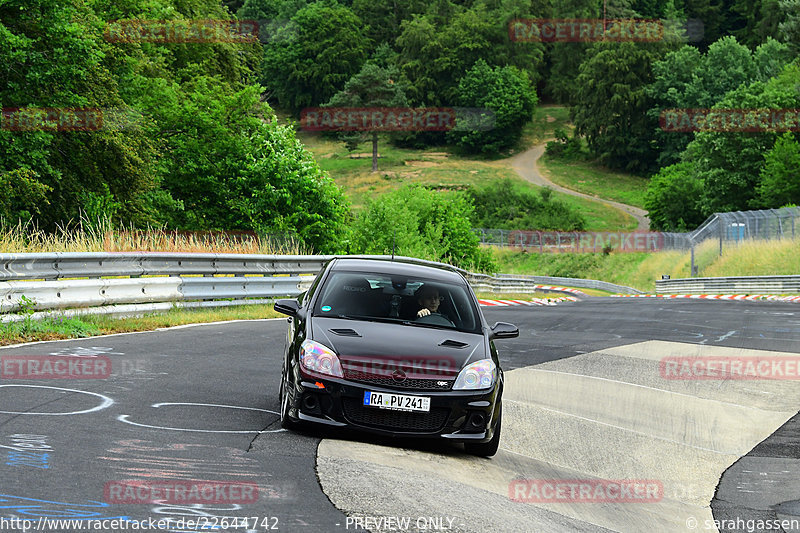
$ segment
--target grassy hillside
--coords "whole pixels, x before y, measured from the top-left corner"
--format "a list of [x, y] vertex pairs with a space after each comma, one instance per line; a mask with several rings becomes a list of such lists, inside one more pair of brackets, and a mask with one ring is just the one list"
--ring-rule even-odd
[[648, 183], [647, 179], [629, 174], [612, 171], [606, 168], [587, 161], [566, 161], [544, 155], [538, 163], [541, 174], [553, 182], [566, 188], [599, 197], [609, 199], [629, 205], [644, 208], [644, 198]]
[[[498, 272], [509, 273], [574, 277], [601, 280], [629, 286], [646, 291], [654, 291], [655, 280], [666, 274], [674, 278], [690, 278], [690, 252], [666, 251], [654, 253], [570, 254], [546, 254], [528, 253], [506, 250], [497, 250], [495, 254]], [[720, 257], [717, 241], [708, 241], [697, 247], [695, 259], [700, 276], [716, 277], [722, 276], [781, 275], [797, 274], [800, 270], [800, 239], [777, 241], [753, 241], [725, 247]]]
[[[379, 143], [379, 153], [378, 172], [371, 172], [371, 143], [362, 143], [354, 153], [348, 152], [343, 143], [315, 135], [300, 133], [301, 140], [314, 155], [322, 168], [328, 172], [342, 189], [356, 211], [362, 209], [369, 198], [397, 189], [408, 183], [416, 183], [429, 186], [447, 188], [465, 188], [471, 185], [480, 187], [502, 179], [512, 179], [519, 187], [537, 191], [541, 188], [521, 179], [503, 159], [494, 160], [465, 157], [445, 149], [421, 151], [393, 147], [382, 137]], [[593, 201], [554, 192], [554, 197], [572, 206], [583, 214], [587, 221], [587, 231], [611, 231], [623, 229], [635, 230], [636, 222], [631, 216], [600, 201]]]

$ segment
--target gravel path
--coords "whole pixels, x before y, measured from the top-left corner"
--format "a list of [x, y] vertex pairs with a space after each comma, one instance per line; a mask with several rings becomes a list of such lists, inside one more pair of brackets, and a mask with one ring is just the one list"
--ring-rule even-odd
[[649, 221], [646, 211], [640, 208], [572, 190], [559, 185], [549, 180], [540, 173], [537, 163], [538, 159], [542, 156], [547, 144], [540, 144], [509, 158], [511, 166], [523, 179], [540, 186], [545, 186], [559, 192], [604, 203], [626, 212], [635, 218], [638, 224], [637, 230], [649, 230]]

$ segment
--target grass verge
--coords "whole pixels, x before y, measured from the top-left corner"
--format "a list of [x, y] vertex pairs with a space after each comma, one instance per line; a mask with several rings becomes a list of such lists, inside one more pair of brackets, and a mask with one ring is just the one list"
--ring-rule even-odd
[[544, 155], [538, 161], [540, 171], [550, 180], [566, 188], [601, 198], [609, 199], [629, 205], [644, 208], [644, 201], [647, 188], [648, 180], [638, 176], [613, 171], [591, 162], [579, 160], [569, 161]]
[[149, 331], [161, 328], [190, 324], [236, 320], [274, 318], [284, 316], [274, 311], [272, 305], [255, 305], [235, 306], [211, 309], [185, 309], [175, 308], [162, 314], [151, 314], [140, 317], [114, 318], [104, 315], [84, 315], [77, 317], [67, 317], [55, 315], [39, 320], [28, 318], [19, 322], [7, 323], [0, 323], [0, 345], [49, 340], [77, 338], [128, 332]]
[[541, 144], [550, 139], [554, 138], [555, 129], [560, 128], [568, 131], [572, 129], [572, 125], [569, 120], [569, 107], [549, 105], [537, 107], [534, 113], [533, 119], [524, 126], [521, 138], [518, 144], [518, 150], [524, 150], [529, 147]]
[[[653, 253], [612, 253], [607, 255], [600, 253], [566, 254], [550, 253], [528, 253], [507, 249], [495, 249], [493, 253], [498, 272], [515, 274], [569, 277], [600, 280], [636, 288], [648, 292], [655, 291], [655, 281], [665, 275], [675, 278], [690, 278], [691, 256], [689, 251], [664, 251]], [[779, 241], [751, 241], [739, 244], [726, 244], [720, 256], [718, 241], [708, 240], [695, 248], [695, 262], [700, 277], [753, 276], [768, 275], [790, 275], [800, 273], [800, 239], [793, 240], [788, 239]]]

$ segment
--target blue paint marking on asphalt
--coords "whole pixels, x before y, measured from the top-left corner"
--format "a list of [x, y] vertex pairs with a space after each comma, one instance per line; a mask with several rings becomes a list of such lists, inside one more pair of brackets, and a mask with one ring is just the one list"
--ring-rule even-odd
[[[87, 509], [99, 509], [111, 507], [110, 505], [102, 502], [89, 500], [87, 504], [78, 504], [36, 499], [4, 494], [0, 494], [0, 509], [12, 510], [16, 513], [22, 515], [47, 518], [57, 518], [79, 520], [97, 520], [116, 519], [133, 520], [128, 516], [103, 516], [103, 512], [93, 512]], [[39, 504], [47, 504], [45, 506]], [[57, 507], [65, 507], [60, 509]]]
[[31, 451], [21, 452], [13, 451], [9, 451], [7, 455], [6, 462], [5, 464], [9, 466], [20, 467], [26, 466], [43, 469], [49, 469], [49, 453], [39, 453]]

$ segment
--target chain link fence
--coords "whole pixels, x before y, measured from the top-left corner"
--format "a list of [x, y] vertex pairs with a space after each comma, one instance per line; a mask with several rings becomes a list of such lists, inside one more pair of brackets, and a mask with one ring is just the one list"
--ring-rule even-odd
[[691, 252], [691, 275], [696, 277], [698, 268], [695, 262], [695, 248], [702, 243], [712, 240], [718, 241], [719, 252], [721, 256], [725, 246], [753, 240], [769, 240], [794, 239], [800, 236], [800, 206], [777, 209], [715, 213], [694, 231], [685, 233], [669, 232], [570, 232], [495, 229], [474, 229], [482, 244], [516, 248], [521, 250], [544, 253], [573, 252], [651, 252], [663, 250], [684, 250]]
[[[768, 240], [789, 238], [794, 240], [800, 233], [800, 207], [789, 207], [778, 209], [716, 213], [711, 216], [696, 230], [684, 233], [670, 232], [572, 232], [488, 229], [479, 228], [474, 230], [483, 244], [505, 247], [518, 247], [546, 252], [571, 251], [597, 251], [598, 243], [608, 245], [615, 249], [619, 243], [620, 251], [688, 250], [710, 239], [718, 240], [720, 244], [720, 254], [725, 243], [735, 243], [755, 239]], [[633, 246], [624, 247], [625, 243], [633, 242]]]
[[700, 226], [694, 231], [687, 233], [665, 233], [670, 243], [669, 249], [690, 249], [695, 246], [710, 239], [719, 240], [720, 254], [725, 243], [736, 243], [753, 239], [770, 240], [789, 238], [794, 240], [800, 231], [800, 207], [789, 207], [778, 209], [716, 213], [711, 216]]

